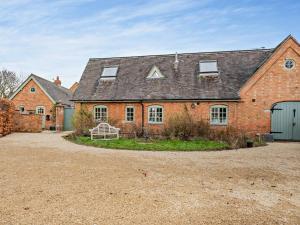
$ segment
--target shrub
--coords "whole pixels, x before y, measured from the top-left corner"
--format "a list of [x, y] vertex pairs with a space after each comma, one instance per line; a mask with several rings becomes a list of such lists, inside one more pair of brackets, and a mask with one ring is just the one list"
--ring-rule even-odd
[[198, 121], [194, 122], [194, 136], [199, 137], [208, 138], [212, 129], [211, 128], [208, 122], [203, 120]]
[[120, 132], [123, 137], [132, 138], [141, 138], [143, 135], [143, 131], [141, 127], [136, 125], [135, 123], [131, 123], [125, 124], [123, 122], [119, 128], [121, 128]]
[[210, 128], [209, 130], [209, 134], [208, 138], [211, 140], [216, 140], [225, 142], [232, 148], [241, 148], [246, 147], [246, 143], [248, 139], [249, 139], [245, 133], [245, 132], [242, 131], [230, 126], [227, 127], [222, 129], [216, 129]]
[[163, 133], [163, 135], [169, 138], [178, 138], [182, 140], [187, 140], [194, 136], [195, 130], [195, 123], [193, 119], [188, 112], [188, 111], [185, 105], [184, 111], [174, 115], [174, 116], [170, 118], [167, 124], [169, 124], [164, 128]]
[[209, 123], [203, 120], [195, 121], [188, 111], [186, 106], [183, 111], [175, 115], [169, 119], [168, 124], [163, 131], [163, 135], [167, 138], [176, 138], [181, 140], [198, 139], [205, 139], [224, 142], [228, 144], [232, 148], [239, 148], [246, 147], [249, 138], [246, 133], [242, 131], [230, 126], [224, 127], [211, 127]]
[[96, 125], [95, 120], [94, 122], [93, 114], [87, 110], [86, 106], [82, 106], [79, 110], [74, 113], [72, 120], [73, 128], [74, 126], [76, 135], [89, 135], [89, 129], [90, 129]]

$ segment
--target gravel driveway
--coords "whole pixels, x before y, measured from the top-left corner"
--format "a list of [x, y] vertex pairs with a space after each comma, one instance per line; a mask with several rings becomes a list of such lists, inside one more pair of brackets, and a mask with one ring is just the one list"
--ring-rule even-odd
[[15, 133], [0, 139], [0, 224], [98, 224], [121, 225], [132, 224], [215, 224], [300, 224], [300, 143], [273, 143], [266, 147], [228, 151], [210, 152], [145, 152], [101, 149], [76, 145], [61, 138], [61, 134], [44, 133], [38, 134]]

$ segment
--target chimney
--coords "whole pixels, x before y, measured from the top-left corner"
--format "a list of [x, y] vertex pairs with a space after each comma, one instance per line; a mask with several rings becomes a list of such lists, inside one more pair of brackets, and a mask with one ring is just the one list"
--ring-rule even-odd
[[56, 80], [54, 80], [54, 82], [57, 86], [61, 86], [61, 82], [59, 78], [59, 75], [58, 77], [57, 75]]
[[174, 68], [175, 72], [178, 72], [178, 69], [179, 63], [177, 51], [175, 55]]

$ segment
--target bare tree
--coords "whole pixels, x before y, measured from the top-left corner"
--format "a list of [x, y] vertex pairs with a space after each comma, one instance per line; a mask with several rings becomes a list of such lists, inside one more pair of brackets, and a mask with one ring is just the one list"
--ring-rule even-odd
[[0, 98], [8, 98], [14, 92], [21, 82], [21, 81], [20, 77], [17, 76], [15, 72], [6, 70], [7, 69], [4, 69], [0, 71]]

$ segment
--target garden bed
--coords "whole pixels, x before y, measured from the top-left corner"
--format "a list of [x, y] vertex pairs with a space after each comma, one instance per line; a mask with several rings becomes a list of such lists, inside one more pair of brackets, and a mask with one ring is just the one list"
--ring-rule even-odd
[[229, 145], [223, 142], [206, 140], [191, 140], [187, 141], [177, 140], [160, 140], [130, 139], [123, 138], [116, 140], [91, 140], [90, 137], [69, 135], [64, 138], [73, 142], [78, 144], [92, 146], [101, 148], [116, 149], [136, 150], [153, 151], [207, 151], [218, 150], [229, 149]]

